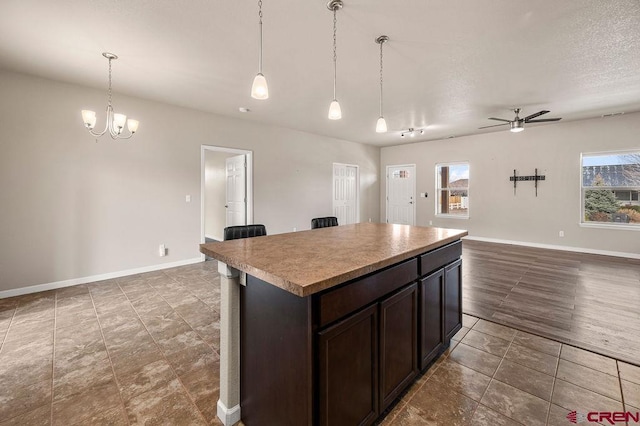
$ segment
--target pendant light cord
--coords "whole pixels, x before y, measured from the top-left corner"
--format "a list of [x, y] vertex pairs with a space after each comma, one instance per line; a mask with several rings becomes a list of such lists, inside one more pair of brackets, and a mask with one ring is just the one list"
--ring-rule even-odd
[[380, 42], [380, 117], [383, 117], [383, 46], [384, 42]]
[[262, 74], [262, 67], [263, 57], [262, 59], [263, 51], [263, 24], [262, 17], [263, 19], [262, 6], [262, 0], [258, 0], [259, 12], [259, 18], [260, 40], [259, 61], [259, 74]]
[[336, 51], [337, 39], [336, 35], [337, 31], [337, 19], [336, 15], [337, 11], [337, 6], [334, 6], [333, 11], [333, 51], [334, 73], [333, 92], [334, 96], [333, 99], [336, 100], [336, 87], [337, 67], [337, 55]]

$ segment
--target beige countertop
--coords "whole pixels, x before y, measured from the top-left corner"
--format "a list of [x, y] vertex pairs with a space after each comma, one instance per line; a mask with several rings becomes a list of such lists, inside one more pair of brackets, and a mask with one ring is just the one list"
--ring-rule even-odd
[[299, 296], [307, 296], [402, 261], [457, 240], [468, 234], [463, 230], [390, 224], [360, 223], [298, 232], [202, 244], [199, 248], [201, 252], [233, 267]]

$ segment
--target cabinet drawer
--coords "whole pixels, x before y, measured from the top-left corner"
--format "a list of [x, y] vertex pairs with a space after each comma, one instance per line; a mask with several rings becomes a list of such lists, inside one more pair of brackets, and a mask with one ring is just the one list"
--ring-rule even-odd
[[420, 256], [420, 275], [425, 275], [450, 263], [460, 258], [462, 251], [462, 241], [457, 241], [455, 242], [424, 254]]
[[374, 274], [351, 282], [337, 289], [328, 292], [319, 296], [319, 326], [321, 327], [357, 310], [364, 306], [377, 300], [387, 294], [417, 279], [418, 275], [418, 259], [412, 259]]

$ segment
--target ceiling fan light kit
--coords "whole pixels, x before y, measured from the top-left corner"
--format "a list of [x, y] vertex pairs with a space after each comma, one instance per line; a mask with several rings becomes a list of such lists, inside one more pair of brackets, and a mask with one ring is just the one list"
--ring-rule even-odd
[[[97, 120], [95, 111], [87, 110], [81, 110], [84, 125], [92, 136], [98, 138], [108, 132], [112, 139], [129, 139], [135, 134], [139, 126], [139, 121], [131, 119], [127, 120], [127, 116], [123, 114], [115, 113], [112, 106], [112, 61], [119, 57], [113, 53], [105, 52], [101, 54], [109, 60], [108, 101], [106, 109], [107, 114], [105, 127], [102, 132], [93, 132]], [[129, 131], [128, 135], [123, 134], [125, 123]]]

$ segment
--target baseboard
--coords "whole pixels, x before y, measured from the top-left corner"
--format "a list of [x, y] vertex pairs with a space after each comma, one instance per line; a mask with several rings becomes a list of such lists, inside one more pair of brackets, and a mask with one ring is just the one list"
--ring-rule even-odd
[[138, 268], [97, 275], [90, 276], [42, 284], [19, 288], [0, 291], [0, 299], [62, 288], [71, 286], [121, 277], [136, 274], [155, 271], [170, 268], [198, 263], [204, 261], [203, 257], [193, 258], [179, 261], [154, 265]]
[[240, 405], [237, 405], [231, 408], [227, 408], [224, 403], [220, 400], [218, 400], [217, 405], [217, 416], [225, 426], [231, 426], [237, 423], [241, 420], [241, 414]]
[[610, 256], [635, 259], [640, 259], [640, 254], [634, 253], [619, 252], [586, 248], [577, 247], [546, 244], [527, 242], [500, 239], [474, 236], [467, 236], [462, 239], [494, 243], [506, 244], [538, 248], [574, 252]]

